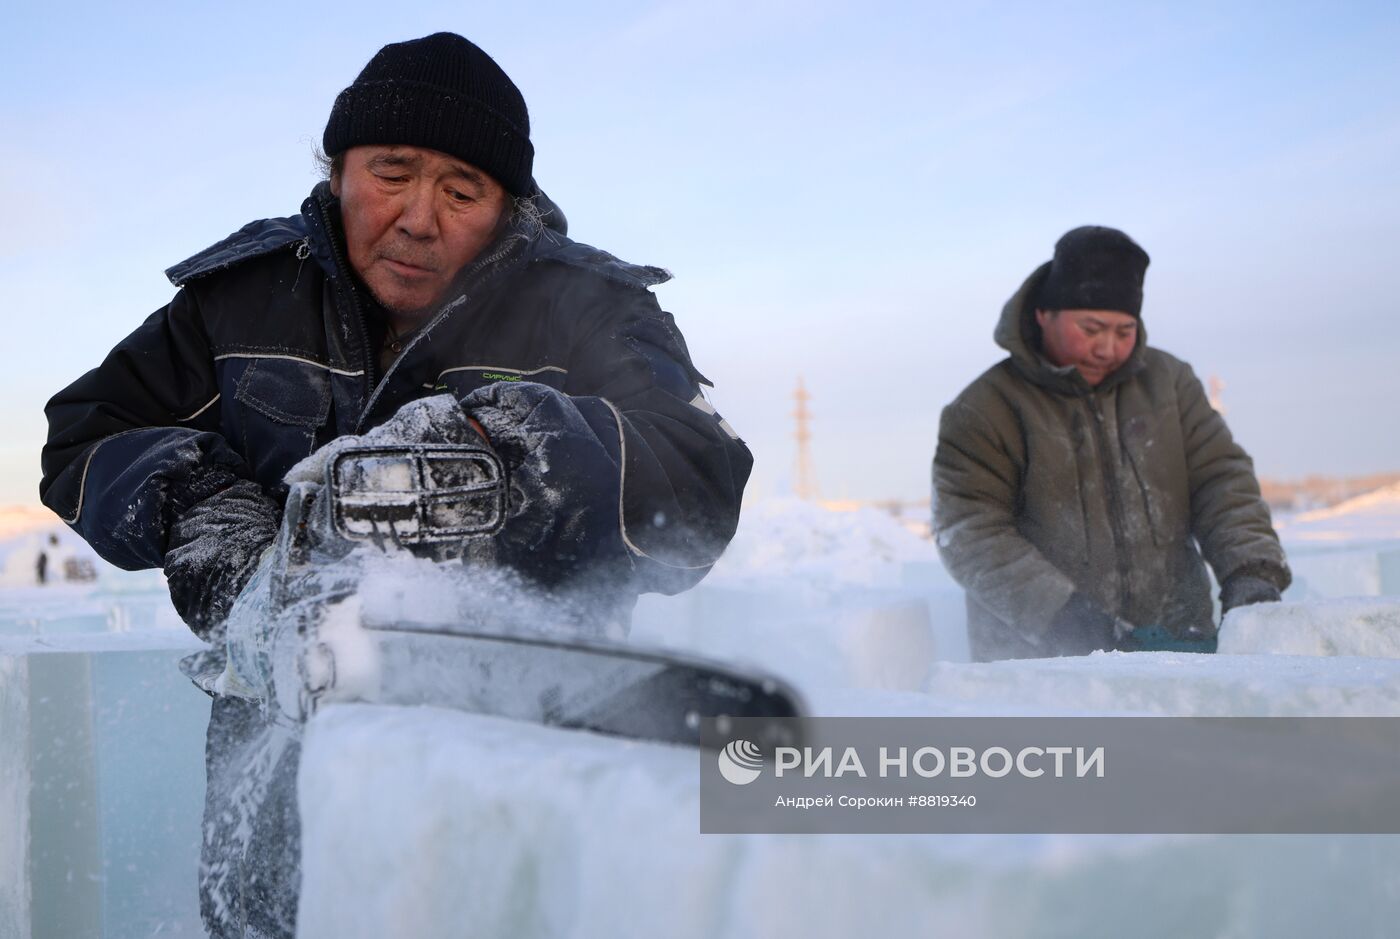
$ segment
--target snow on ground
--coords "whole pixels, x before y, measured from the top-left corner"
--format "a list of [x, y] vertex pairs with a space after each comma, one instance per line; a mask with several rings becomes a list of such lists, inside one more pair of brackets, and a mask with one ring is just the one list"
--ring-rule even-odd
[[1400, 483], [1394, 483], [1369, 493], [1360, 495], [1331, 507], [1309, 511], [1278, 519], [1277, 525], [1280, 535], [1285, 541], [1316, 542], [1400, 541]]

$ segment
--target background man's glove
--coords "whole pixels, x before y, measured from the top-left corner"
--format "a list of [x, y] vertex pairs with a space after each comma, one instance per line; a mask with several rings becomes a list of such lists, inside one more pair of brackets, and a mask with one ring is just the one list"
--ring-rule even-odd
[[224, 469], [209, 471], [172, 502], [173, 512], [178, 513], [170, 527], [164, 566], [172, 601], [178, 613], [197, 635], [208, 640], [222, 625], [234, 600], [251, 577], [264, 550], [273, 542], [280, 524], [281, 507], [254, 482], [240, 479]]
[[[509, 501], [505, 529], [492, 540], [491, 557], [475, 551], [476, 559], [504, 564], [547, 584], [557, 583], [595, 563], [627, 555], [621, 543], [619, 516], [620, 471], [616, 458], [570, 397], [543, 384], [527, 382], [497, 382], [471, 392], [460, 402], [464, 412], [477, 420], [508, 471]], [[616, 447], [616, 428], [609, 413], [610, 439]]]
[[1112, 650], [1115, 644], [1115, 618], [1091, 598], [1076, 590], [1052, 620], [1047, 638], [1051, 650], [1054, 654], [1066, 656], [1085, 655], [1097, 650]]
[[1271, 582], [1251, 574], [1237, 573], [1227, 578], [1222, 587], [1220, 596], [1222, 607], [1222, 615], [1237, 607], [1264, 602], [1278, 602], [1282, 599], [1280, 590]]

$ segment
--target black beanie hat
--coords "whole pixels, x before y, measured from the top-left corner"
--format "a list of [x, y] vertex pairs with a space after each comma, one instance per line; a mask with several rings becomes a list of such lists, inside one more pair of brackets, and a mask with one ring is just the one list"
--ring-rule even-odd
[[487, 172], [512, 194], [521, 197], [531, 192], [533, 147], [529, 139], [529, 118], [522, 94], [501, 68], [476, 45], [457, 34], [442, 32], [419, 39], [386, 45], [370, 60], [355, 81], [337, 97], [323, 135], [323, 150], [333, 157], [357, 145], [405, 145], [429, 148], [454, 156]]
[[1108, 227], [1084, 226], [1069, 231], [1056, 243], [1049, 273], [1039, 292], [1037, 307], [1048, 310], [1087, 309], [1118, 311], [1140, 318], [1143, 297], [1143, 281], [1150, 259], [1147, 253], [1123, 232]]

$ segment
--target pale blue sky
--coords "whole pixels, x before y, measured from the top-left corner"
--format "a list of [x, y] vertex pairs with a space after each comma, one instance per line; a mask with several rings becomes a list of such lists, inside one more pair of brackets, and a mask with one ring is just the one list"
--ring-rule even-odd
[[780, 492], [792, 477], [791, 388], [800, 372], [813, 396], [815, 454], [824, 495], [925, 497], [940, 407], [1000, 355], [990, 337], [1000, 306], [1068, 228], [1091, 222], [1125, 228], [1152, 254], [1143, 316], [1152, 342], [1225, 379], [1229, 421], [1265, 475], [1400, 470], [1400, 312], [1395, 284], [1400, 212], [1400, 7], [1392, 3], [719, 3], [87, 4], [9, 9], [0, 43], [0, 197], [11, 223], [0, 227], [0, 294], [13, 360], [0, 379], [7, 441], [0, 449], [0, 502], [34, 502], [46, 397], [87, 369], [172, 293], [160, 271], [255, 217], [292, 214], [315, 181], [311, 153], [334, 97], [381, 44], [449, 28], [477, 41], [512, 74], [531, 107], [538, 179], [566, 209], [574, 237], [677, 274], [657, 295], [678, 318], [699, 367], [716, 382], [715, 402], [756, 451], [755, 492]]

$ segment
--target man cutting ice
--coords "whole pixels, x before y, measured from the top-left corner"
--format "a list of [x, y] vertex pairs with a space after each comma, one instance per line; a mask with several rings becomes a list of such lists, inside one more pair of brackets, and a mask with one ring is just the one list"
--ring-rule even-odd
[[[511, 486], [505, 520], [483, 556], [546, 593], [592, 584], [595, 619], [623, 623], [640, 591], [682, 591], [703, 577], [734, 532], [752, 456], [700, 393], [704, 384], [672, 319], [648, 289], [669, 279], [662, 269], [633, 265], [565, 237], [563, 217], [534, 184], [527, 109], [518, 88], [488, 55], [461, 36], [442, 33], [383, 47], [333, 105], [322, 140], [329, 173], [293, 217], [258, 220], [166, 272], [179, 291], [92, 370], [51, 399], [40, 496], [107, 560], [125, 569], [164, 568], [176, 608], [198, 636], [218, 642], [228, 611], [279, 530], [290, 468], [330, 441], [395, 422], [402, 443], [485, 443], [502, 460]], [[295, 919], [295, 805], [290, 793], [258, 817], [247, 851], [259, 864], [229, 857], [218, 831], [227, 815], [211, 783], [201, 880], [205, 921], [212, 935], [292, 935]], [[256, 704], [215, 696], [208, 749], [211, 780], [262, 725]], [[221, 896], [212, 898], [206, 884], [213, 870], [223, 873]], [[424, 407], [417, 400], [445, 395], [453, 405]]]
[[1291, 577], [1248, 456], [1234, 440], [1189, 365], [1147, 344], [1141, 315], [1148, 254], [1120, 230], [1091, 226], [1071, 230], [1056, 244], [1053, 259], [1037, 268], [1004, 307], [994, 338], [1010, 355], [974, 381], [943, 411], [933, 469], [936, 535], [941, 557], [967, 593], [969, 643], [975, 660], [1085, 654], [1098, 649], [1213, 651], [1216, 635], [1206, 562], [1220, 581], [1222, 608], [1279, 600]]

